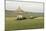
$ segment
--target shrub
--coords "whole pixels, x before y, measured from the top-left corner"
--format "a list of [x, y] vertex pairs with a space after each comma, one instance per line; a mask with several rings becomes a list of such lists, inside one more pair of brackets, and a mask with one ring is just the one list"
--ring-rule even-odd
[[18, 17], [15, 19], [19, 20], [23, 20], [27, 18], [22, 16], [17, 16]]
[[25, 17], [23, 17], [23, 19], [28, 19]]
[[38, 17], [30, 16], [30, 20], [31, 19], [37, 18]]

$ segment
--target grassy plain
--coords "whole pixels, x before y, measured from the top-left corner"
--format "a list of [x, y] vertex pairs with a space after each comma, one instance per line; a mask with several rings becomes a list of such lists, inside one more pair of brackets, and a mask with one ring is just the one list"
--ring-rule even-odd
[[45, 27], [44, 26], [44, 21], [43, 17], [39, 17], [38, 19], [30, 19], [20, 20], [16, 20], [16, 17], [6, 17], [6, 22], [5, 20], [6, 24], [5, 22], [6, 27], [5, 25], [7, 31], [8, 30], [18, 30], [29, 29], [37, 29]]
[[[5, 29], [6, 31], [13, 30], [18, 30], [31, 29], [35, 29], [44, 28], [44, 16], [43, 18], [44, 14], [43, 16], [44, 13], [37, 13], [25, 12], [25, 15], [24, 16], [28, 18], [24, 20], [16, 20], [16, 15], [15, 11], [12, 11], [8, 10], [10, 11], [6, 10], [5, 14], [6, 12], [6, 16], [5, 25]], [[31, 17], [29, 16], [34, 16], [38, 18], [32, 19], [28, 19]]]

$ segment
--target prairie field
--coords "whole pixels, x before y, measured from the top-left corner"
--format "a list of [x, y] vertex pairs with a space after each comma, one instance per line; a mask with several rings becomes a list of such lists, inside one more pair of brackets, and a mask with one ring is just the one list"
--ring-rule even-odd
[[[24, 16], [28, 19], [22, 20], [16, 20], [16, 16], [15, 11], [8, 11], [7, 9], [6, 13], [5, 24], [5, 29], [6, 31], [13, 30], [19, 30], [32, 29], [39, 29], [44, 28], [44, 13], [37, 13], [25, 12], [25, 15]], [[33, 16], [38, 18], [30, 19], [30, 16]]]
[[44, 21], [43, 17], [36, 18], [34, 19], [30, 19], [20, 20], [16, 20], [16, 17], [6, 17], [6, 22], [5, 20], [6, 24], [5, 22], [6, 27], [5, 25], [6, 30], [19, 30], [30, 29], [37, 29], [44, 28]]

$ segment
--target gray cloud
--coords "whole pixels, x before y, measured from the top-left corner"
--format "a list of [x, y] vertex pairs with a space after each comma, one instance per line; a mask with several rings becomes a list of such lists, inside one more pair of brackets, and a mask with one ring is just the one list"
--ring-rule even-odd
[[8, 1], [17, 1], [15, 0], [5, 0]]
[[9, 0], [6, 4], [6, 10], [16, 10], [16, 9], [19, 5], [21, 8], [22, 9], [25, 11], [32, 12], [43, 12], [43, 3], [33, 3], [21, 2], [11, 2]]

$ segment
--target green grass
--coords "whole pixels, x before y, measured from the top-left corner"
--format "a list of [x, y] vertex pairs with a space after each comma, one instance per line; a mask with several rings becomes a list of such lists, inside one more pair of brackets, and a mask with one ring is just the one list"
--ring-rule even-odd
[[28, 19], [22, 20], [18, 20], [14, 19], [17, 17], [6, 17], [6, 24], [5, 22], [6, 26], [5, 25], [7, 31], [8, 30], [16, 30], [20, 29], [18, 30], [23, 29], [37, 29], [45, 27], [44, 26], [44, 21], [42, 16], [40, 20], [40, 18], [38, 19]]

